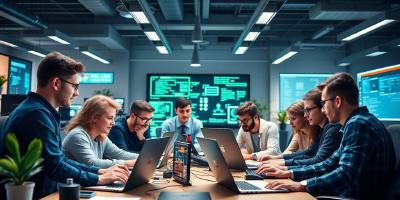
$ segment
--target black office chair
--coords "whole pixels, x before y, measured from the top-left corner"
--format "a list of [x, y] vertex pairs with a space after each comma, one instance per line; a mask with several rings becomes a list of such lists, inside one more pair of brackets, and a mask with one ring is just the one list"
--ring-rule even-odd
[[0, 129], [1, 131], [5, 122], [8, 118], [8, 116], [0, 116]]
[[390, 200], [395, 200], [400, 199], [400, 124], [395, 124], [397, 125], [391, 125], [387, 127], [387, 129], [391, 135], [394, 146], [395, 153], [396, 157], [396, 168], [395, 179], [388, 191], [387, 198], [385, 199]]

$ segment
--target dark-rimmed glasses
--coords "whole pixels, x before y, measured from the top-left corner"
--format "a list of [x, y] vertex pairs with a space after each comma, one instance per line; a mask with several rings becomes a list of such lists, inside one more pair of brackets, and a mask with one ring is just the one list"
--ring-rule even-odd
[[60, 80], [67, 83], [72, 85], [75, 91], [77, 91], [79, 88], [79, 84], [76, 84], [66, 80], [60, 77], [59, 78]]
[[316, 109], [314, 108], [319, 108], [319, 106], [313, 106], [315, 107], [308, 108], [304, 108], [303, 111], [305, 115], [309, 115], [311, 110]]
[[321, 100], [320, 103], [323, 108], [324, 106], [327, 101], [331, 101], [335, 99], [337, 97], [333, 97], [325, 100]]

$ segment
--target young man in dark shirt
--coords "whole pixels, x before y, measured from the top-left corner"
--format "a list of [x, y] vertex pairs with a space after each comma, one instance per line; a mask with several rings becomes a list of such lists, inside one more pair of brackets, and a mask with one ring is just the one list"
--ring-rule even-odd
[[144, 143], [147, 138], [150, 138], [149, 125], [151, 121], [153, 116], [154, 108], [150, 104], [143, 100], [135, 100], [132, 104], [129, 116], [125, 118], [121, 118], [117, 120], [115, 124], [112, 128], [108, 136], [111, 141], [117, 146], [123, 150], [132, 152], [139, 153], [142, 148]]
[[73, 178], [75, 182], [79, 183], [84, 186], [111, 183], [115, 181], [119, 181], [126, 182], [129, 174], [128, 169], [122, 166], [115, 166], [105, 169], [85, 165], [66, 158], [61, 149], [60, 120], [60, 115], [57, 110], [60, 106], [70, 106], [71, 102], [74, 97], [79, 95], [78, 89], [79, 85], [79, 73], [84, 72], [84, 66], [80, 63], [72, 59], [57, 52], [54, 52], [47, 55], [41, 62], [38, 67], [37, 76], [37, 93], [30, 92], [27, 99], [20, 104], [9, 116], [1, 131], [0, 158], [9, 153], [5, 149], [4, 139], [7, 133], [14, 133], [18, 138], [22, 152], [26, 152], [29, 144], [34, 138], [38, 138], [42, 140], [43, 144], [43, 149], [42, 158], [44, 159], [43, 166], [43, 171], [31, 178], [35, 183], [34, 195], [33, 199], [37, 199], [57, 191], [57, 183], [65, 182], [67, 178]]
[[331, 77], [321, 85], [319, 87], [322, 91], [321, 101], [322, 109], [330, 122], [337, 122], [342, 125], [340, 132], [344, 135], [338, 150], [329, 158], [322, 162], [316, 164], [290, 170], [282, 170], [275, 168], [269, 168], [265, 170], [270, 175], [282, 178], [291, 178], [297, 182], [289, 180], [282, 180], [272, 181], [267, 184], [266, 188], [286, 188], [292, 191], [307, 191], [314, 195], [331, 195], [361, 199], [382, 199], [387, 191], [391, 182], [395, 166], [395, 157], [393, 143], [390, 135], [382, 123], [373, 115], [369, 113], [367, 107], [358, 107], [358, 100], [359, 94], [357, 86], [353, 78], [348, 73], [337, 73]]

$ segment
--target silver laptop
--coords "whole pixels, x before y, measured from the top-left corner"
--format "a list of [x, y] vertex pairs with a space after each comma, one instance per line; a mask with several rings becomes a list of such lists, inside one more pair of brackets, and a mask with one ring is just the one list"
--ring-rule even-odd
[[92, 190], [109, 191], [116, 192], [124, 192], [144, 184], [148, 183], [152, 177], [161, 156], [164, 150], [170, 139], [171, 138], [165, 137], [167, 138], [148, 139], [146, 140], [142, 149], [137, 159], [129, 177], [126, 184], [118, 183], [107, 185], [97, 186], [85, 187], [85, 189]]
[[256, 161], [245, 161], [242, 154], [233, 132], [231, 129], [223, 128], [202, 128], [202, 133], [205, 138], [215, 139], [218, 143], [225, 159], [229, 167], [229, 168], [243, 171], [247, 169], [257, 169], [261, 163]]
[[261, 180], [259, 181], [255, 180], [251, 181], [235, 181], [230, 171], [218, 144], [216, 140], [204, 138], [198, 138], [199, 143], [204, 152], [210, 168], [214, 175], [217, 182], [227, 188], [238, 193], [263, 193], [286, 192], [289, 190], [285, 189], [278, 189], [274, 190], [265, 188], [266, 182]]
[[178, 138], [179, 134], [178, 134], [174, 132], [165, 132], [162, 137], [169, 137], [170, 139], [161, 157], [157, 166], [157, 168], [160, 168], [166, 166], [168, 161], [169, 155], [172, 154], [172, 150], [174, 145], [174, 143]]

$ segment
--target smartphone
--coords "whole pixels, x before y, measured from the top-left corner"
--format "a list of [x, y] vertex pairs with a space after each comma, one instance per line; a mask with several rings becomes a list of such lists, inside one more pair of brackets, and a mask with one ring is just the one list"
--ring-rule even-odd
[[80, 198], [90, 198], [94, 197], [96, 193], [92, 191], [80, 191]]

